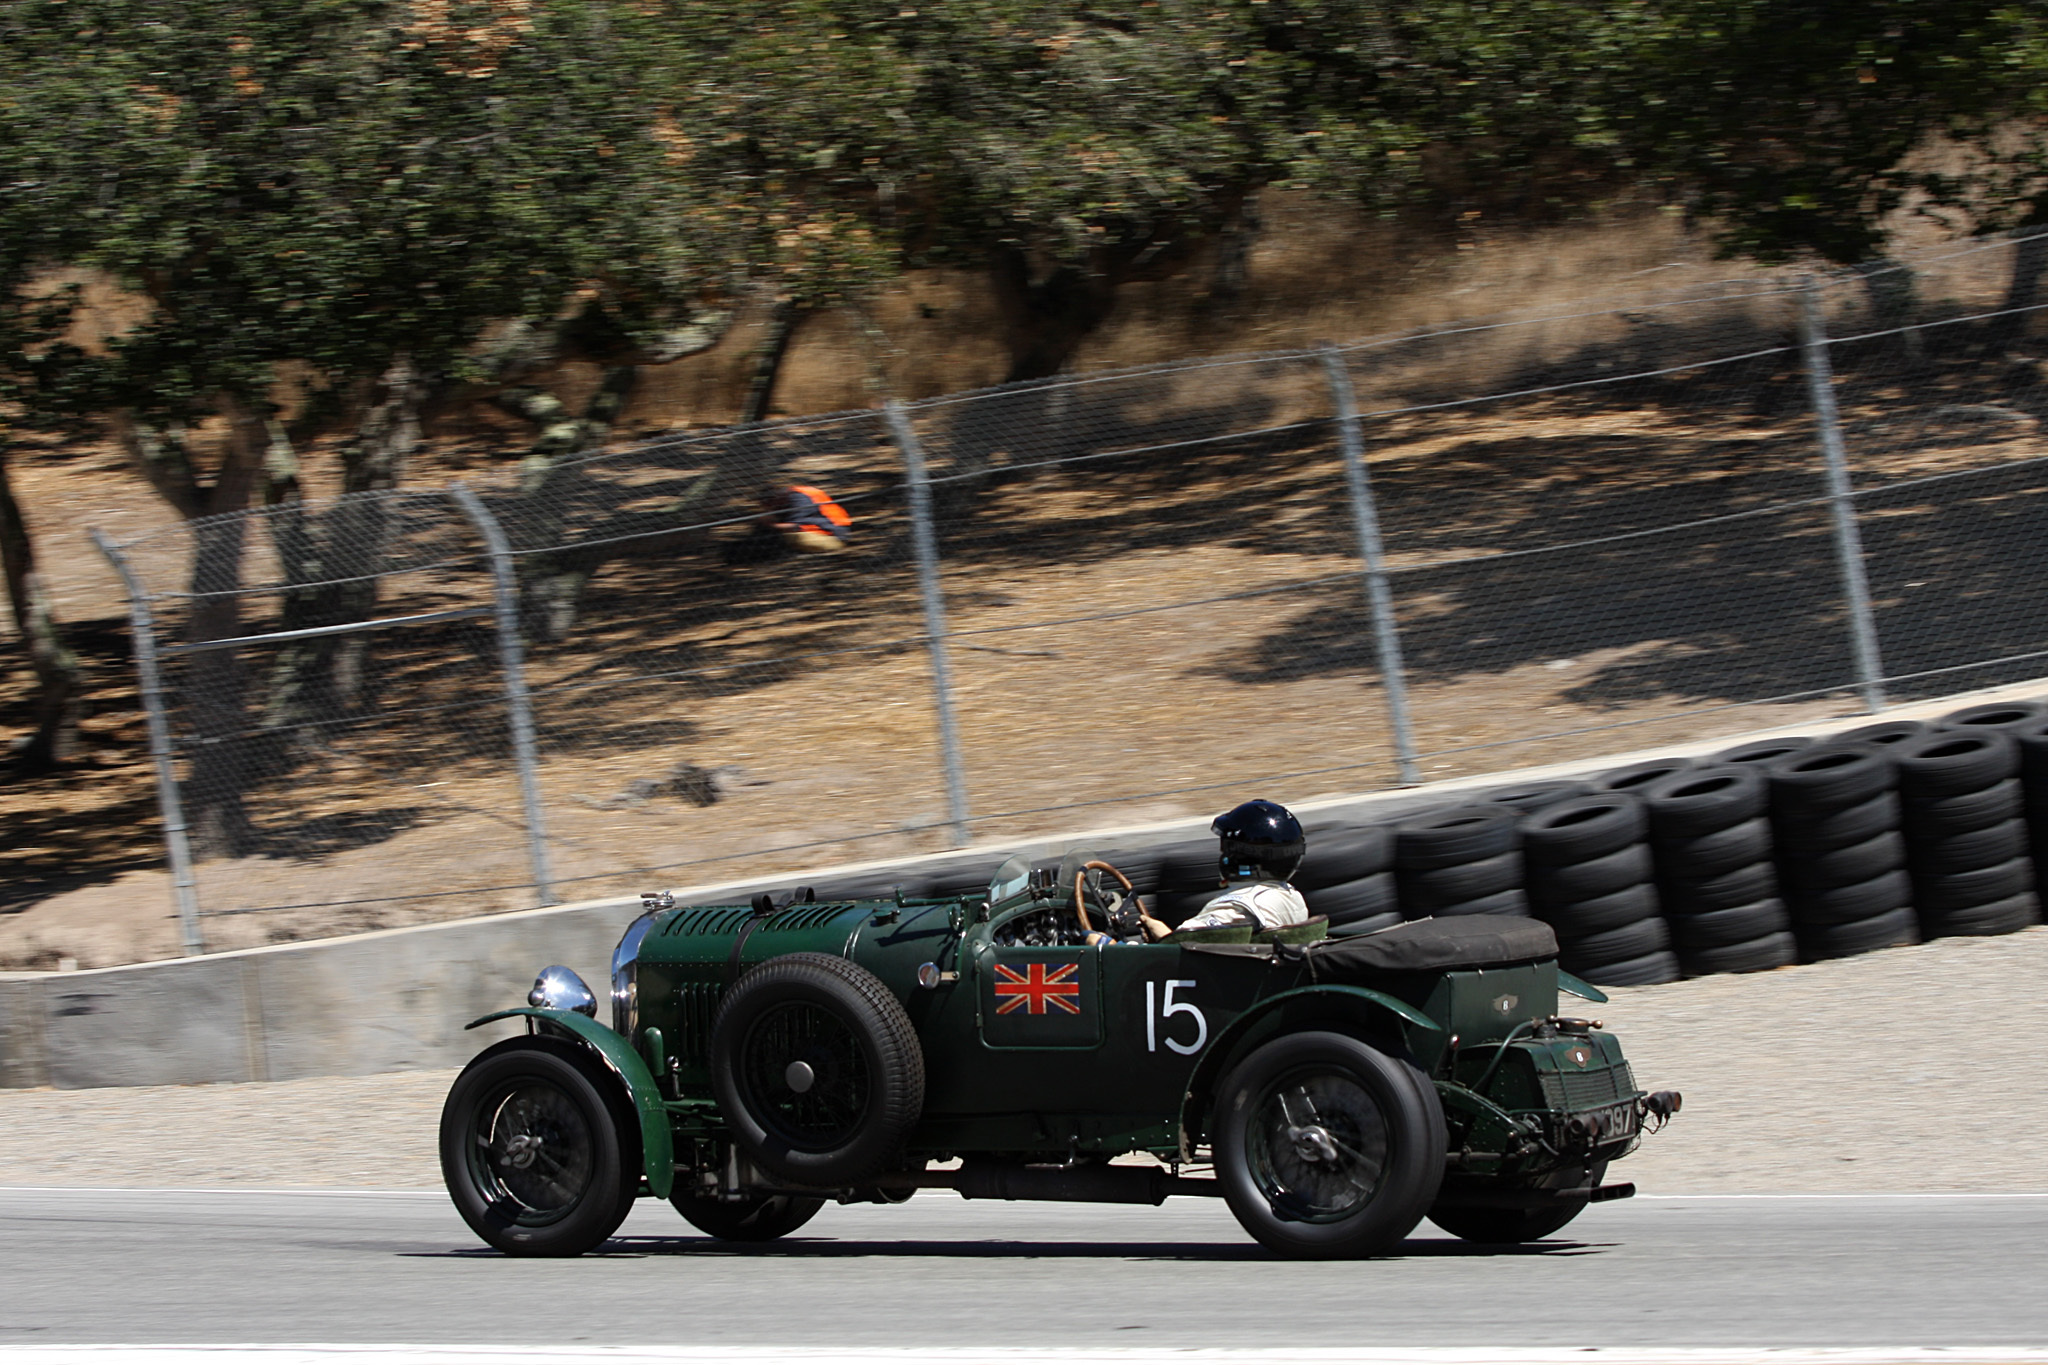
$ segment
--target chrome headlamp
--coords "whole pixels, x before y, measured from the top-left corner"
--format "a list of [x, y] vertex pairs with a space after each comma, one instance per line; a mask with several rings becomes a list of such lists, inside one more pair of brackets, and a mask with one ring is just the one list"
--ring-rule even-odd
[[572, 970], [562, 965], [553, 965], [544, 969], [537, 977], [527, 997], [530, 1006], [577, 1012], [592, 1018], [596, 1016], [596, 998], [584, 981]]
[[[666, 905], [644, 912], [629, 925], [613, 954], [611, 969], [611, 997], [614, 1030], [624, 1036], [631, 1037], [637, 1025], [638, 1006], [637, 993], [637, 953], [642, 942], [653, 926], [655, 918]], [[655, 903], [643, 897], [651, 907]]]

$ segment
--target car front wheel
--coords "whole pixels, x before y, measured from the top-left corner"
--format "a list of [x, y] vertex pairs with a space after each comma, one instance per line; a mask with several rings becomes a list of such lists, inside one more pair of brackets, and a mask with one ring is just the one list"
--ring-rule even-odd
[[439, 1135], [443, 1178], [460, 1216], [486, 1243], [510, 1255], [576, 1256], [600, 1246], [622, 1223], [637, 1192], [639, 1161], [607, 1092], [610, 1080], [578, 1044], [539, 1036], [511, 1039], [484, 1051], [459, 1075], [444, 1106]]
[[1376, 1256], [1394, 1246], [1416, 1226], [1436, 1195], [1444, 1169], [1445, 1129], [1433, 1085], [1411, 1064], [1344, 1034], [1307, 1032], [1277, 1038], [1252, 1053], [1225, 1078], [1212, 1134], [1217, 1169], [1228, 1204], [1243, 1227], [1270, 1250], [1296, 1259]]

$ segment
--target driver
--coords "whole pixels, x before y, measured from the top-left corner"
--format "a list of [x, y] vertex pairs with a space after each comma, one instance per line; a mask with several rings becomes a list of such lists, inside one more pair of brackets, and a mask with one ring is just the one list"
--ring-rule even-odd
[[1219, 838], [1219, 871], [1224, 890], [1176, 928], [1147, 913], [1140, 916], [1146, 938], [1157, 942], [1181, 930], [1249, 926], [1256, 931], [1303, 923], [1310, 917], [1303, 896], [1287, 883], [1304, 857], [1306, 842], [1300, 822], [1284, 806], [1265, 800], [1250, 800], [1217, 817], [1210, 828]]

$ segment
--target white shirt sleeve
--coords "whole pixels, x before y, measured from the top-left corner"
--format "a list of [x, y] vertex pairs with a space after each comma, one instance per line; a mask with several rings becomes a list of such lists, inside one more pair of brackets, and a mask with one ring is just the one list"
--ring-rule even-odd
[[1260, 930], [1304, 922], [1309, 918], [1305, 900], [1292, 886], [1276, 882], [1246, 882], [1226, 889], [1205, 905], [1203, 909], [1180, 924], [1179, 930], [1250, 925]]

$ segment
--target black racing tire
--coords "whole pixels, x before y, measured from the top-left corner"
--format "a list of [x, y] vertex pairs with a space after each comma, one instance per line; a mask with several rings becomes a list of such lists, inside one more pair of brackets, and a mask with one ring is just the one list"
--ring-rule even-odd
[[1895, 720], [1875, 723], [1833, 735], [1831, 742], [1855, 744], [1860, 743], [1888, 747], [1927, 733], [1935, 727], [1926, 722], [1914, 720]]
[[1790, 916], [1783, 902], [1774, 897], [1747, 904], [1695, 914], [1671, 914], [1667, 920], [1673, 939], [1683, 956], [1701, 951], [1730, 947], [1792, 930]]
[[1890, 752], [1898, 773], [1898, 788], [1906, 801], [1956, 796], [1978, 791], [2020, 774], [2019, 746], [2011, 736], [1995, 729], [1969, 731], [1937, 730], [1891, 747]]
[[1995, 865], [1964, 872], [1940, 874], [1914, 880], [1914, 902], [1924, 917], [1944, 917], [1978, 906], [2004, 901], [2034, 890], [2034, 869], [2030, 857], [2017, 857]]
[[1786, 859], [1779, 875], [1782, 883], [1795, 889], [1817, 891], [1864, 882], [1906, 866], [1908, 846], [1898, 831], [1885, 831], [1868, 840], [1842, 848]]
[[1560, 961], [1567, 971], [1578, 973], [1579, 966], [1598, 966], [1637, 958], [1670, 949], [1672, 945], [1669, 929], [1662, 916], [1653, 916], [1610, 930], [1588, 935], [1568, 938], [1560, 936]]
[[539, 1035], [504, 1040], [476, 1056], [457, 1077], [444, 1105], [439, 1128], [439, 1152], [444, 1182], [462, 1220], [491, 1247], [513, 1256], [562, 1257], [581, 1255], [603, 1244], [625, 1218], [638, 1191], [641, 1165], [638, 1132], [619, 1085], [587, 1047], [567, 1040]]
[[2022, 774], [2031, 789], [2048, 781], [2048, 718], [2008, 730], [2020, 747]]
[[1861, 803], [1816, 819], [1795, 820], [1773, 817], [1772, 824], [1774, 844], [1781, 854], [1808, 856], [1864, 842], [1887, 830], [1896, 830], [1901, 827], [1902, 805], [1896, 792], [1888, 791]]
[[1389, 913], [1398, 913], [1399, 901], [1395, 875], [1390, 872], [1380, 872], [1360, 879], [1308, 891], [1303, 895], [1311, 917], [1320, 916], [1327, 918], [1333, 926], [1359, 919]]
[[1571, 1222], [1590, 1205], [1590, 1199], [1581, 1198], [1536, 1208], [1460, 1207], [1431, 1208], [1428, 1219], [1442, 1230], [1465, 1241], [1483, 1245], [1514, 1245], [1536, 1241], [1553, 1235]]
[[922, 1112], [925, 1076], [919, 1039], [900, 1002], [875, 975], [843, 958], [817, 953], [799, 953], [773, 958], [747, 971], [725, 994], [714, 1024], [709, 1049], [710, 1080], [724, 1119], [744, 1152], [765, 1172], [800, 1185], [829, 1188], [857, 1184], [881, 1171], [896, 1157]]
[[1638, 793], [1645, 805], [1649, 836], [1655, 842], [1669, 842], [1703, 837], [1764, 815], [1769, 807], [1769, 787], [1761, 771], [1753, 765], [1728, 764], [1709, 767], [1692, 767], [1641, 788]]
[[1433, 913], [1439, 907], [1475, 900], [1519, 887], [1523, 878], [1522, 856], [1518, 850], [1451, 866], [1396, 873], [1402, 904]]
[[1914, 944], [1920, 941], [1920, 925], [1910, 904], [1870, 918], [1833, 925], [1802, 926], [1797, 932], [1802, 959], [1817, 961], [1858, 955], [1890, 947]]
[[2028, 892], [2010, 898], [1958, 911], [1932, 915], [1923, 912], [1920, 918], [1923, 937], [1993, 936], [2016, 932], [2040, 921], [2040, 907], [2036, 893]]
[[1683, 979], [1683, 970], [1679, 959], [1674, 952], [1662, 951], [1639, 958], [1576, 970], [1566, 967], [1587, 983], [1603, 987], [1619, 987], [1664, 984]]
[[1594, 789], [1593, 783], [1577, 780], [1558, 779], [1496, 789], [1483, 794], [1484, 801], [1509, 807], [1521, 815], [1527, 815], [1563, 800], [1592, 793]]
[[1913, 907], [1913, 887], [1908, 873], [1897, 869], [1866, 881], [1804, 893], [1787, 886], [1782, 894], [1797, 928], [1837, 926], [1874, 918]]
[[1689, 976], [1767, 971], [1796, 964], [1800, 959], [1797, 938], [1790, 932], [1779, 932], [1736, 944], [1687, 950], [1682, 948], [1679, 953], [1681, 965]]
[[1752, 764], [1765, 765], [1813, 745], [1817, 742], [1811, 737], [1796, 736], [1748, 742], [1716, 753], [1704, 760], [1702, 766], [1728, 764]]
[[807, 1223], [824, 1206], [821, 1198], [781, 1194], [751, 1196], [733, 1203], [677, 1189], [671, 1196], [671, 1203], [686, 1221], [706, 1235], [725, 1241], [755, 1243], [773, 1241], [789, 1234]]
[[1304, 892], [1354, 881], [1390, 870], [1394, 864], [1394, 840], [1391, 826], [1370, 823], [1309, 832], [1306, 842], [1307, 853], [1291, 882]]
[[1437, 1195], [1445, 1164], [1446, 1128], [1434, 1085], [1409, 1062], [1342, 1033], [1308, 1031], [1283, 1035], [1257, 1048], [1224, 1077], [1210, 1124], [1216, 1169], [1228, 1205], [1244, 1229], [1272, 1252], [1293, 1259], [1358, 1258], [1388, 1252], [1414, 1229]]
[[1515, 813], [1507, 808], [1471, 802], [1405, 819], [1395, 826], [1395, 867], [1402, 870], [1423, 871], [1472, 862], [1511, 852], [1518, 847]]
[[2026, 814], [2027, 794], [2020, 779], [2012, 778], [1975, 791], [1936, 798], [1913, 798], [1903, 801], [1901, 809], [1901, 825], [1917, 838], [1943, 837], [1982, 829]]
[[1631, 886], [1648, 882], [1655, 876], [1653, 863], [1648, 845], [1631, 844], [1610, 854], [1561, 866], [1533, 866], [1528, 871], [1528, 887], [1534, 904], [1562, 904], [1604, 896]]
[[1560, 866], [1601, 857], [1642, 841], [1646, 832], [1646, 819], [1641, 801], [1631, 793], [1607, 792], [1560, 801], [1522, 819], [1519, 828], [1524, 855], [1530, 866]]
[[1151, 850], [1157, 859], [1159, 888], [1162, 893], [1189, 893], [1210, 888], [1220, 888], [1219, 850], [1217, 841], [1213, 838], [1177, 841], [1156, 846]]
[[1897, 782], [1887, 751], [1871, 745], [1846, 745], [1832, 743], [1809, 746], [1766, 765], [1773, 812], [1794, 819], [1814, 819], [1858, 804], [1894, 788]]
[[1639, 883], [1602, 896], [1554, 905], [1535, 904], [1537, 916], [1552, 924], [1562, 935], [1582, 937], [1612, 930], [1659, 915], [1660, 901], [1655, 887], [1648, 883]]
[[1978, 704], [1943, 715], [1934, 724], [1936, 728], [1947, 730], [1973, 730], [2018, 731], [2048, 722], [2048, 701], [2028, 699], [2015, 701]]
[[1669, 758], [1636, 763], [1602, 773], [1593, 781], [1596, 789], [1602, 791], [1627, 791], [1642, 797], [1646, 789], [1674, 776], [1686, 773], [1698, 766], [1696, 760], [1689, 758]]
[[1772, 863], [1758, 862], [1706, 879], [1673, 878], [1660, 885], [1660, 898], [1672, 913], [1694, 915], [1752, 904], [1776, 895], [1779, 880]]
[[2010, 819], [1977, 831], [1908, 840], [1909, 865], [1916, 875], [1963, 872], [1991, 866], [2028, 854], [2030, 846], [2030, 831], [2025, 819]]
[[1772, 858], [1774, 848], [1771, 827], [1767, 819], [1755, 817], [1716, 831], [1690, 838], [1656, 842], [1651, 845], [1654, 864], [1660, 877], [1703, 880]]
[[1437, 907], [1433, 912], [1415, 913], [1408, 907], [1403, 907], [1409, 918], [1446, 917], [1477, 915], [1488, 915], [1518, 917], [1530, 917], [1533, 912], [1523, 888], [1516, 887], [1480, 898]]

